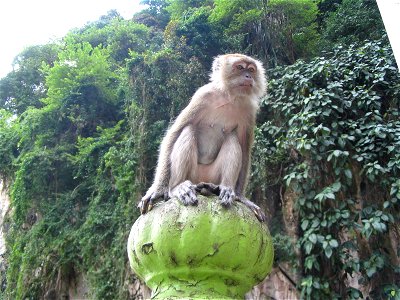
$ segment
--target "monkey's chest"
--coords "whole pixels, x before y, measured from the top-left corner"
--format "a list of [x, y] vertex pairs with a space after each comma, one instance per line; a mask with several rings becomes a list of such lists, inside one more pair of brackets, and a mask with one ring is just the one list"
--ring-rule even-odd
[[230, 125], [215, 123], [210, 123], [208, 124], [199, 124], [197, 127], [197, 133], [198, 163], [203, 164], [211, 164], [217, 157], [227, 137], [233, 134], [237, 135], [238, 124]]

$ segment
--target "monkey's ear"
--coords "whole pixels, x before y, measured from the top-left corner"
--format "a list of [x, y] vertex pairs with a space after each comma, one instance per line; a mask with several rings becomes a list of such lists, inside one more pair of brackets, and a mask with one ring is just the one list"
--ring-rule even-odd
[[220, 55], [216, 57], [215, 57], [213, 61], [212, 68], [212, 73], [214, 73], [220, 71], [222, 63], [223, 57], [224, 56]]

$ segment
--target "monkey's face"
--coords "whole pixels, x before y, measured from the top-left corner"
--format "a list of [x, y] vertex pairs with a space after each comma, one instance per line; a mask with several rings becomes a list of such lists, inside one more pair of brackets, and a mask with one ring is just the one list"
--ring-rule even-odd
[[237, 90], [241, 93], [247, 94], [252, 93], [255, 83], [255, 76], [257, 76], [257, 69], [256, 65], [250, 62], [246, 61], [238, 61], [232, 65], [232, 69], [231, 70], [232, 74], [231, 87], [236, 90]]
[[221, 55], [215, 58], [213, 64], [211, 77], [211, 81], [217, 85], [220, 89], [229, 91], [230, 93], [253, 97], [253, 96], [260, 97], [264, 94], [266, 87], [265, 71], [261, 62], [245, 55], [239, 54], [227, 54], [225, 55]]

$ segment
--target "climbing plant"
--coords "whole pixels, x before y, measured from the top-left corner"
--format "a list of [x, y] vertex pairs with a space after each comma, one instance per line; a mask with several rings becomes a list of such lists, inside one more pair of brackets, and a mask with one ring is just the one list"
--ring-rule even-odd
[[302, 278], [299, 286], [303, 299], [328, 299], [342, 298], [357, 299], [361, 297], [384, 298], [399, 297], [400, 270], [397, 264], [399, 244], [390, 242], [391, 236], [399, 235], [400, 173], [400, 122], [399, 118], [400, 96], [400, 76], [391, 50], [386, 41], [366, 42], [362, 47], [351, 46], [347, 48], [339, 46], [332, 54], [317, 58], [308, 63], [300, 61], [285, 69], [279, 68], [270, 73], [269, 96], [263, 100], [263, 108], [271, 120], [262, 124], [260, 129], [266, 138], [275, 142], [266, 145], [280, 155], [286, 150], [286, 168], [283, 177], [287, 190], [295, 193], [300, 230], [298, 244], [301, 250]]

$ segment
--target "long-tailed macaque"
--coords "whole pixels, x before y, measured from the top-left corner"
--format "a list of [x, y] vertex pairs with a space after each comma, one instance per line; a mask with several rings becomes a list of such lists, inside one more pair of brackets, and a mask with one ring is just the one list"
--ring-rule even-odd
[[243, 194], [247, 183], [254, 126], [260, 97], [264, 94], [266, 87], [265, 71], [261, 62], [245, 55], [237, 54], [229, 54], [216, 57], [213, 62], [210, 82], [197, 90], [187, 107], [182, 111], [168, 131], [161, 144], [158, 162], [154, 182], [140, 202], [139, 206], [142, 213], [146, 213], [152, 206], [155, 200], [161, 197], [165, 199], [176, 196], [185, 205], [197, 205], [197, 193], [204, 194], [214, 193], [219, 195], [222, 205], [228, 207], [236, 200], [242, 202], [253, 210], [259, 220], [264, 222], [265, 216], [260, 208], [252, 202], [246, 199]]

